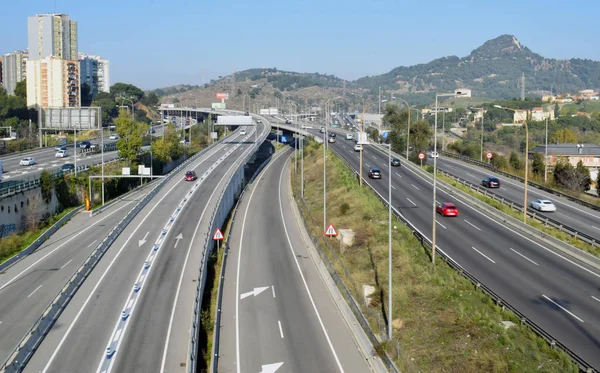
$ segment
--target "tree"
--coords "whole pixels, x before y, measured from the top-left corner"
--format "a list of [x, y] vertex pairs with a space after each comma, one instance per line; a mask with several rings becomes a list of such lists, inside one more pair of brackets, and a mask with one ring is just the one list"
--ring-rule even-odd
[[509, 163], [513, 169], [518, 170], [524, 169], [523, 168], [523, 161], [521, 160], [516, 152], [512, 151], [509, 158]]
[[[101, 107], [102, 111], [102, 123], [109, 123], [113, 121], [113, 118], [117, 117], [119, 113], [117, 108], [117, 104], [111, 96], [103, 92], [103, 96], [99, 94], [94, 98], [96, 99], [92, 102], [92, 106]], [[104, 96], [104, 95], [108, 95], [108, 97]]]
[[91, 105], [92, 100], [92, 96], [91, 87], [88, 83], [85, 83], [81, 85], [81, 106], [88, 107]]
[[49, 171], [43, 170], [40, 175], [40, 179], [41, 193], [43, 199], [46, 203], [50, 203], [52, 198], [52, 193], [54, 186], [54, 181], [52, 176]]
[[579, 161], [576, 168], [565, 158], [561, 158], [556, 164], [554, 168], [553, 176], [556, 183], [558, 186], [578, 192], [582, 192], [589, 189], [589, 186], [591, 182], [590, 172], [584, 165], [582, 161]]
[[154, 92], [150, 92], [149, 94], [142, 99], [142, 103], [147, 106], [151, 108], [157, 106], [160, 102], [160, 101], [157, 94]]
[[130, 117], [125, 111], [121, 111], [118, 118], [115, 121], [117, 132], [119, 139], [117, 142], [117, 147], [119, 152], [119, 156], [126, 159], [133, 164], [136, 162], [142, 146], [142, 141], [149, 128], [147, 124], [136, 122], [130, 118]]
[[174, 99], [173, 97], [173, 103], [179, 103], [180, 102], [179, 98], [175, 97]]
[[560, 109], [558, 103], [555, 103], [554, 108], [554, 117], [557, 118], [559, 117], [560, 113]]
[[117, 83], [110, 87], [111, 95], [116, 98], [122, 95], [127, 98], [133, 97], [136, 102], [141, 100], [144, 96], [144, 92], [139, 88], [133, 85], [124, 83]]
[[24, 79], [17, 83], [14, 91], [14, 95], [21, 98], [26, 99], [27, 96], [26, 79]]
[[500, 169], [505, 169], [507, 168], [509, 163], [506, 157], [495, 153], [493, 153], [493, 156], [490, 162], [495, 168]]
[[533, 154], [532, 167], [532, 171], [535, 175], [539, 175], [543, 174], [545, 169], [545, 165], [544, 158], [541, 153], [535, 152]]
[[28, 229], [34, 229], [38, 228], [39, 223], [41, 219], [41, 215], [42, 215], [41, 211], [43, 207], [42, 199], [37, 195], [32, 195], [27, 201], [27, 208], [26, 213], [23, 217], [25, 220], [25, 224]]
[[554, 133], [551, 137], [551, 138], [550, 142], [555, 143], [577, 143], [577, 138], [575, 134], [569, 129], [568, 128], [564, 128], [556, 131]]

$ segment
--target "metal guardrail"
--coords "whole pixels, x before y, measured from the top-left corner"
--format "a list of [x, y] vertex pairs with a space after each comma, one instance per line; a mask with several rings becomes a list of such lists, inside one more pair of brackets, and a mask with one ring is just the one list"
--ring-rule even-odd
[[202, 302], [206, 280], [208, 260], [213, 251], [215, 246], [215, 242], [212, 238], [212, 233], [222, 226], [233, 207], [243, 188], [244, 178], [244, 168], [251, 156], [255, 153], [270, 131], [270, 127], [266, 127], [264, 134], [260, 136], [260, 140], [254, 145], [253, 150], [248, 152], [243, 158], [238, 159], [238, 166], [236, 170], [229, 179], [227, 184], [218, 198], [217, 203], [210, 219], [210, 230], [205, 236], [201, 262], [197, 280], [198, 285], [196, 289], [195, 298], [190, 331], [190, 339], [188, 355], [187, 373], [196, 373], [198, 354], [199, 348], [197, 343], [201, 326], [201, 310]]
[[[545, 340], [550, 346], [559, 348], [568, 355], [578, 366], [581, 372], [592, 373], [598, 373], [590, 364], [539, 326], [533, 321], [527, 318], [526, 316], [467, 271], [438, 247], [436, 247], [436, 254], [443, 259], [446, 263], [460, 274], [471, 281], [474, 286], [492, 298], [497, 305], [508, 309], [514, 313], [519, 319], [522, 324], [527, 326], [539, 336]], [[393, 215], [407, 226], [426, 249], [432, 250], [432, 242], [413, 225], [398, 211], [392, 206]], [[387, 207], [388, 203], [382, 195], [370, 185], [367, 179], [363, 178], [364, 184], [368, 186], [379, 198], [383, 204]], [[359, 173], [355, 171], [349, 163], [334, 150], [334, 152], [346, 165], [350, 169], [359, 177]], [[431, 176], [431, 174], [410, 163], [410, 167], [425, 175]], [[399, 155], [392, 153], [396, 156]]]
[[83, 206], [79, 206], [66, 214], [62, 217], [48, 229], [42, 233], [43, 234], [39, 237], [25, 249], [9, 259], [0, 265], [0, 272], [5, 270], [25, 257], [26, 257], [32, 253], [36, 250], [59, 229], [63, 226], [76, 214], [83, 208]]
[[[543, 215], [538, 214], [527, 209], [527, 215], [532, 218], [533, 218], [547, 226], [551, 226], [580, 240], [593, 246], [600, 246], [600, 242], [596, 239], [556, 220]], [[500, 196], [480, 186], [463, 179], [445, 171], [438, 169], [438, 173], [451, 178], [477, 192], [502, 203], [518, 211], [523, 212], [523, 205], [506, 198]]]
[[[498, 169], [492, 165], [485, 162], [483, 162], [461, 155], [445, 151], [440, 151], [440, 154], [482, 167], [504, 176], [524, 183], [524, 178]], [[600, 206], [589, 202], [571, 195], [528, 180], [528, 185], [529, 185], [544, 191], [567, 199], [594, 210], [600, 211]]]
[[204, 149], [175, 168], [168, 176], [164, 178], [137, 204], [121, 219], [98, 245], [50, 303], [39, 319], [33, 325], [0, 368], [0, 373], [14, 373], [22, 371], [33, 354], [39, 346], [71, 299], [112, 244], [135, 217], [174, 176], [190, 163], [195, 161], [215, 146], [221, 143], [227, 137]]

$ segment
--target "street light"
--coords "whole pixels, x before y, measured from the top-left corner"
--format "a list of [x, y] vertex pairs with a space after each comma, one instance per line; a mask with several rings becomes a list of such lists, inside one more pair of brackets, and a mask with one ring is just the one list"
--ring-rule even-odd
[[[526, 132], [525, 165], [524, 188], [523, 207], [523, 222], [526, 223], [527, 221], [527, 207], [528, 179], [528, 144], [529, 140], [527, 119], [526, 117], [523, 121], [525, 128]], [[515, 113], [518, 111], [515, 109], [503, 107], [499, 105], [494, 105], [493, 107], [497, 108], [511, 111]]]
[[433, 217], [432, 222], [432, 263], [435, 263], [436, 241], [436, 224], [437, 216], [436, 207], [437, 179], [437, 157], [438, 159], [437, 150], [437, 127], [438, 105], [438, 97], [455, 97], [458, 95], [455, 93], [442, 93], [440, 94], [436, 93], [435, 105], [434, 122], [434, 138], [433, 163], [434, 161], [433, 170], [433, 192], [432, 213]]
[[[295, 151], [294, 155], [295, 161], [295, 165], [294, 172], [297, 172], [297, 158], [298, 146], [298, 142], [296, 138], [295, 139], [294, 143]], [[289, 102], [290, 112], [290, 117], [293, 121], [292, 105], [295, 109], [297, 113], [297, 104], [293, 103], [294, 102]], [[298, 120], [296, 116], [295, 126], [296, 128], [296, 135], [298, 132]]]
[[483, 128], [484, 122], [483, 124], [484, 118], [484, 108], [481, 108], [469, 107], [470, 110], [480, 110], [481, 112], [481, 135], [480, 154], [480, 161], [483, 162], [483, 140], [484, 126]]
[[323, 196], [324, 210], [323, 231], [325, 232], [327, 229], [327, 223], [326, 216], [327, 212], [326, 205], [326, 158], [327, 138], [328, 140], [327, 131], [327, 121], [329, 110], [328, 112], [328, 107], [329, 101], [336, 100], [342, 97], [337, 95], [337, 97], [328, 99], [325, 103], [326, 114], [325, 117], [326, 119], [324, 129], [325, 127], [325, 135], [323, 141], [323, 157], [324, 155], [323, 161], [324, 165], [323, 166]]

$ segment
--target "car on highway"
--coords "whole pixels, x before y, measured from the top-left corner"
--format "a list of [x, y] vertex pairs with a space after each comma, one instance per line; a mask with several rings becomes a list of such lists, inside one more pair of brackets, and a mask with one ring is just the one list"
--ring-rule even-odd
[[30, 166], [35, 164], [35, 159], [32, 157], [25, 157], [20, 161], [20, 165], [23, 166]]
[[432, 151], [428, 153], [427, 156], [431, 158], [435, 158], [439, 157], [439, 153], [434, 151]]
[[257, 118], [256, 123], [260, 123], [258, 124], [262, 123], [262, 120], [258, 119]]
[[92, 146], [91, 145], [90, 141], [85, 140], [80, 142], [80, 148], [83, 149], [88, 149]]
[[75, 170], [75, 165], [71, 163], [66, 163], [61, 166], [60, 169], [63, 172], [67, 172], [71, 171], [71, 172]]
[[325, 133], [325, 127], [321, 126], [320, 129], [320, 133]]
[[346, 140], [353, 140], [353, 135], [351, 134], [346, 134]]
[[55, 153], [55, 157], [57, 158], [61, 158], [68, 157], [68, 152], [65, 150], [60, 150]]
[[68, 147], [64, 144], [60, 144], [62, 145], [58, 145], [55, 147], [55, 151], [66, 150], [67, 148]]
[[336, 136], [337, 135], [333, 132], [330, 132], [328, 136], [331, 138], [335, 138]]
[[450, 216], [457, 217], [459, 214], [457, 207], [452, 203], [446, 202], [438, 205], [436, 209], [437, 213], [441, 214], [443, 216]]
[[292, 124], [292, 122], [288, 119], [286, 119], [285, 122], [285, 124]]
[[336, 138], [334, 137], [329, 137], [328, 142], [330, 143], [334, 143], [336, 142]]
[[354, 151], [361, 151], [363, 150], [363, 146], [360, 144], [356, 144], [354, 147]]
[[197, 176], [195, 172], [196, 171], [187, 171], [185, 175], [185, 181], [193, 181], [197, 180]]
[[482, 181], [482, 185], [488, 188], [499, 188], [500, 186], [500, 180], [495, 177], [487, 177]]
[[554, 212], [556, 211], [556, 207], [551, 200], [545, 200], [539, 199], [534, 201], [533, 201], [529, 204], [529, 208], [530, 207], [537, 210], [541, 212]]
[[391, 166], [395, 167], [399, 167], [401, 166], [401, 162], [399, 158], [392, 158], [391, 161]]
[[110, 140], [117, 140], [119, 139], [119, 135], [117, 134], [111, 134], [109, 137]]
[[241, 135], [246, 135], [246, 130], [244, 129], [243, 128], [240, 132]]
[[300, 127], [303, 129], [312, 129], [313, 127], [312, 125], [308, 125], [304, 124]]
[[381, 171], [377, 168], [371, 168], [368, 174], [369, 178], [376, 179], [381, 179], [382, 175], [381, 176]]

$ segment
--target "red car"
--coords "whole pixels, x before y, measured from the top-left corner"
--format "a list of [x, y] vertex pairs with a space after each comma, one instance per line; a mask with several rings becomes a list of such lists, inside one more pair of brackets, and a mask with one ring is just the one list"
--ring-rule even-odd
[[197, 178], [196, 173], [193, 171], [187, 171], [185, 176], [185, 180], [188, 181], [195, 181]]
[[438, 205], [436, 211], [440, 214], [444, 216], [452, 216], [457, 217], [459, 214], [458, 210], [454, 204], [450, 203], [443, 203], [439, 205]]

